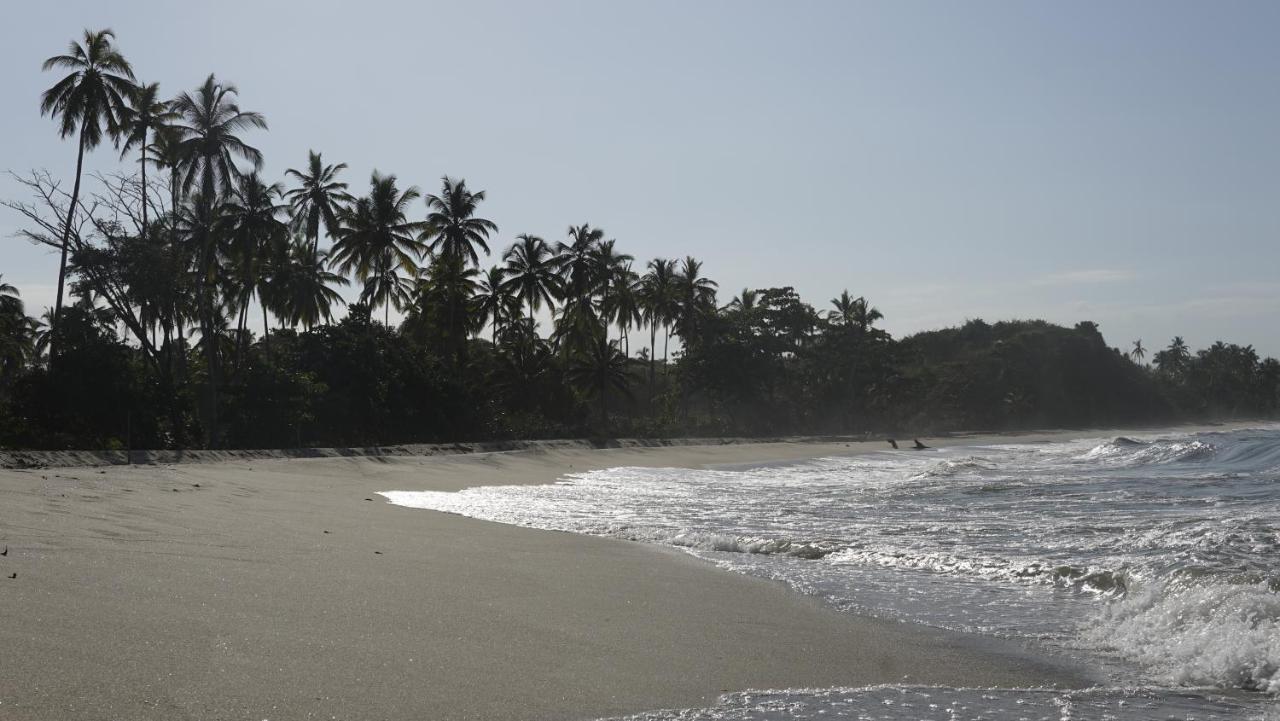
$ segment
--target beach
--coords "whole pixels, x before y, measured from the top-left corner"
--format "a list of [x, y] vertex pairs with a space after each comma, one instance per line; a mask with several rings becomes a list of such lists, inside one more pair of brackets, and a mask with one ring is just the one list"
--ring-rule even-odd
[[[10, 548], [0, 562], [0, 719], [357, 719], [590, 719], [660, 708], [707, 706], [725, 691], [902, 683], [956, 686], [1085, 686], [1092, 680], [1082, 671], [1032, 655], [1022, 648], [921, 626], [838, 613], [777, 583], [723, 571], [685, 554], [651, 545], [511, 526], [391, 505], [376, 493], [389, 490], [454, 491], [483, 484], [550, 484], [566, 473], [619, 466], [707, 468], [850, 454], [886, 447], [877, 443], [773, 443], [610, 449], [574, 448], [424, 457], [261, 459], [166, 465], [0, 470], [0, 544]], [[1080, 436], [1080, 432], [1015, 436], [1028, 442]], [[940, 443], [983, 443], [992, 438], [964, 437]]]

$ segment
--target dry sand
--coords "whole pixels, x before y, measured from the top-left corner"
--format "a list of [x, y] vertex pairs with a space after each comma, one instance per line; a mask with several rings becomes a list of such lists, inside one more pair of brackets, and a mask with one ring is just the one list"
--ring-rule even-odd
[[691, 557], [645, 545], [512, 527], [386, 504], [375, 492], [385, 490], [452, 490], [486, 483], [548, 483], [566, 472], [621, 465], [698, 467], [853, 453], [885, 444], [763, 444], [604, 450], [562, 449], [460, 456], [270, 460], [155, 466], [0, 471], [0, 543], [10, 550], [0, 561], [0, 719], [588, 719], [656, 708], [710, 705], [723, 690], [902, 682], [972, 686], [1081, 685], [1087, 678], [1017, 649], [925, 628], [839, 614], [775, 584], [721, 571]]

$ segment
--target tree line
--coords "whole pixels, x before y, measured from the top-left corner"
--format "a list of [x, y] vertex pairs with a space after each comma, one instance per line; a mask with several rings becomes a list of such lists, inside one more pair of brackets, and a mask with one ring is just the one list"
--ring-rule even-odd
[[[1147, 367], [1140, 341], [1129, 355], [1107, 346], [1091, 322], [1067, 329], [1039, 321], [982, 323], [895, 339], [875, 325], [884, 316], [865, 299], [844, 292], [820, 313], [787, 287], [743, 290], [725, 304], [697, 258], [635, 260], [598, 226], [576, 223], [560, 239], [520, 233], [501, 245], [498, 224], [482, 216], [486, 193], [447, 175], [432, 193], [375, 170], [363, 191], [348, 186], [344, 163], [329, 163], [316, 151], [278, 183], [262, 178], [263, 156], [249, 141], [268, 124], [262, 114], [240, 108], [238, 88], [210, 74], [196, 89], [163, 99], [157, 84], [139, 82], [110, 30], [90, 32], [44, 63], [45, 70], [67, 72], [43, 94], [40, 108], [78, 148], [71, 189], [45, 170], [13, 175], [30, 197], [2, 202], [23, 218], [25, 239], [54, 249], [60, 258], [55, 305], [40, 319], [29, 317], [16, 289], [0, 282], [0, 444], [34, 447], [136, 447], [346, 445], [494, 438], [613, 435], [744, 435], [1077, 425], [1276, 413], [1278, 364], [1245, 347], [1220, 343], [1194, 354], [1178, 338]], [[128, 166], [84, 178], [84, 155], [109, 142]], [[339, 289], [353, 283], [359, 298], [347, 308]], [[392, 326], [392, 307], [404, 318]]]

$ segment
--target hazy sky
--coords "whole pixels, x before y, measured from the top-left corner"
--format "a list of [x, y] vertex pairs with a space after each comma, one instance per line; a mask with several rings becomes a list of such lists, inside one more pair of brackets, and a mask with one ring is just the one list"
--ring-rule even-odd
[[[212, 3], [72, 2], [8, 4], [0, 37], [0, 169], [46, 168], [70, 176], [76, 151], [38, 111], [38, 94], [56, 80], [38, 66], [86, 27], [111, 27], [142, 80], [159, 82], [165, 95], [197, 86], [210, 71], [240, 87], [242, 107], [264, 113], [272, 129], [245, 137], [265, 153], [267, 178], [304, 164], [309, 147], [350, 166], [345, 179], [362, 192], [374, 167], [431, 192], [446, 173], [489, 192], [483, 211], [501, 226], [495, 252], [525, 231], [560, 240], [571, 222], [600, 225], [638, 260], [694, 254], [721, 285], [723, 303], [743, 287], [792, 285], [817, 308], [845, 288], [872, 299], [894, 335], [982, 319], [1042, 317], [1062, 324], [1094, 319], [1112, 344], [1160, 346], [1179, 333], [1196, 348], [1221, 338], [1280, 353], [1280, 2], [1062, 2], [1058, 3], [752, 2], [225, 2]], [[36, 310], [52, 303], [57, 257], [10, 236], [19, 220], [5, 210], [0, 217], [0, 271]], [[117, 155], [108, 146], [93, 154], [93, 165], [113, 164]], [[4, 178], [0, 196], [20, 192]]]

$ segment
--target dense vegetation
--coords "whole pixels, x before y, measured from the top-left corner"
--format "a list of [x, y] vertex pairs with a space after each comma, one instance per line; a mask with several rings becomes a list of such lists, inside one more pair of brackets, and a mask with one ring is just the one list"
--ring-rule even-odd
[[[268, 126], [262, 115], [239, 108], [237, 88], [210, 75], [197, 89], [163, 101], [156, 85], [139, 83], [109, 31], [87, 33], [44, 67], [70, 72], [46, 92], [41, 108], [79, 148], [71, 190], [45, 171], [18, 177], [31, 197], [3, 203], [24, 218], [26, 239], [60, 251], [58, 298], [42, 319], [29, 318], [17, 290], [0, 282], [0, 445], [43, 448], [346, 445], [521, 437], [899, 432], [922, 434], [946, 429], [1074, 426], [1276, 414], [1280, 364], [1245, 347], [1220, 343], [1193, 354], [1179, 338], [1147, 364], [1140, 341], [1128, 354], [1107, 346], [1094, 323], [1068, 329], [1038, 321], [967, 324], [896, 340], [875, 325], [883, 316], [863, 298], [841, 293], [824, 312], [802, 301], [790, 287], [743, 290], [724, 306], [696, 258], [635, 260], [595, 225], [573, 225], [561, 240], [517, 234], [489, 268], [502, 232], [482, 215], [485, 193], [447, 176], [432, 194], [375, 171], [362, 194], [316, 152], [278, 184], [261, 178], [262, 157], [247, 136]], [[132, 170], [82, 177], [83, 157], [109, 139]], [[360, 300], [346, 308], [338, 289], [354, 282]], [[389, 323], [392, 306], [404, 314], [398, 328]]]

